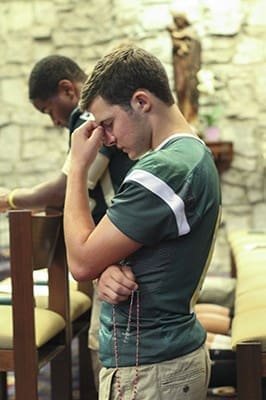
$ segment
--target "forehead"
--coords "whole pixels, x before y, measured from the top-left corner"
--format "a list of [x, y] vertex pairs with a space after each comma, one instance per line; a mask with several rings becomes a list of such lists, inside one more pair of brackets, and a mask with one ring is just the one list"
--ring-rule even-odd
[[116, 105], [112, 105], [105, 101], [102, 97], [99, 96], [95, 98], [91, 104], [89, 111], [94, 115], [96, 123], [99, 124], [108, 119], [114, 117], [114, 116], [118, 110], [122, 108], [121, 107]]

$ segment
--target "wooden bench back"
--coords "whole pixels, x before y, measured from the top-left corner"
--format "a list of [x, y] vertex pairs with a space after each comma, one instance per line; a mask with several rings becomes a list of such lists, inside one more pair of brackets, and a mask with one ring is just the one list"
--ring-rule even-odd
[[[63, 231], [63, 213], [55, 213], [51, 215], [34, 215], [30, 210], [11, 210], [9, 214], [10, 254], [10, 265], [12, 288], [13, 347], [0, 349], [0, 371], [15, 371], [16, 400], [23, 400], [28, 399], [37, 400], [38, 374], [40, 368], [51, 361], [51, 379], [53, 398], [71, 398], [72, 389], [71, 366], [71, 328], [69, 308], [69, 299], [68, 272]], [[45, 337], [49, 330], [41, 318], [50, 311], [35, 308], [34, 285], [33, 274], [34, 270], [47, 267], [48, 273], [49, 309], [61, 315], [62, 319], [54, 313], [49, 314], [55, 323], [55, 334], [48, 337], [47, 341], [41, 341], [40, 347], [36, 346], [36, 330]], [[8, 305], [5, 314], [9, 315]]]

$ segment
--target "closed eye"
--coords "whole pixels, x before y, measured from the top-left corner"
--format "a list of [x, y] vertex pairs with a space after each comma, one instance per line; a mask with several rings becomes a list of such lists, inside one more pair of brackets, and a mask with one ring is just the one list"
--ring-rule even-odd
[[113, 120], [108, 120], [101, 123], [101, 124], [105, 131], [110, 132], [112, 130], [113, 126]]

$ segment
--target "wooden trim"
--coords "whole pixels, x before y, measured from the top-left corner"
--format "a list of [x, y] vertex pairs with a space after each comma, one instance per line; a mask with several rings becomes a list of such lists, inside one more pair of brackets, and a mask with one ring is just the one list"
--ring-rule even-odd
[[206, 142], [206, 145], [209, 147], [213, 154], [215, 163], [219, 173], [220, 174], [227, 170], [230, 166], [233, 159], [233, 143], [230, 141], [218, 141], [216, 142]]
[[261, 344], [258, 342], [245, 342], [237, 345], [236, 350], [237, 374], [237, 391], [239, 400], [262, 400], [262, 374], [261, 351]]
[[7, 371], [13, 371], [14, 369], [14, 363], [13, 350], [9, 350], [1, 349], [0, 351], [1, 357], [0, 368], [0, 372]]

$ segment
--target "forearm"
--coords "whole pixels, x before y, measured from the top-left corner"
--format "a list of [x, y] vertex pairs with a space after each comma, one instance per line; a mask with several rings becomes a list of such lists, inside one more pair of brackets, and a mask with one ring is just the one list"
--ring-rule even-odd
[[42, 183], [31, 188], [19, 188], [11, 190], [6, 194], [5, 198], [2, 198], [1, 201], [2, 209], [6, 208], [6, 210], [11, 208], [39, 210], [44, 209], [49, 207], [54, 208], [62, 208], [64, 203], [65, 192], [66, 184], [66, 177], [64, 174], [60, 174], [60, 175], [53, 179]]
[[89, 200], [87, 186], [87, 172], [86, 168], [70, 168], [67, 181], [64, 214], [64, 227], [65, 239], [67, 250], [68, 261], [71, 271], [83, 269], [83, 260], [86, 259], [85, 248], [85, 244], [95, 226], [89, 207]]
[[100, 222], [95, 226], [89, 207], [88, 196], [86, 185], [86, 172], [81, 168], [76, 166], [76, 168], [71, 169], [68, 176], [64, 214], [64, 229], [69, 269], [75, 279], [79, 281], [88, 280], [98, 278], [109, 265], [117, 264], [127, 256], [137, 250], [141, 246], [138, 242], [133, 241], [120, 231], [109, 219], [106, 215], [102, 218]]
[[71, 162], [68, 175], [64, 213], [64, 228], [68, 262], [69, 268], [74, 278], [79, 281], [98, 278], [103, 271], [111, 264], [116, 264], [140, 247], [140, 244], [129, 238], [114, 225], [107, 215], [103, 216], [100, 222], [95, 226], [89, 207], [89, 201], [87, 189], [87, 174], [98, 153], [103, 141], [103, 130], [101, 126], [97, 127], [91, 121], [84, 124], [72, 134]]
[[90, 274], [88, 263], [90, 261], [87, 246], [88, 239], [93, 231], [95, 226], [89, 207], [89, 198], [87, 188], [87, 179], [88, 171], [97, 156], [99, 148], [102, 146], [102, 128], [97, 126], [94, 122], [90, 121], [85, 123], [72, 134], [72, 145], [67, 182], [64, 215], [64, 229], [67, 252], [67, 257], [70, 270], [75, 278], [79, 280], [93, 279], [99, 275], [96, 273], [93, 277]]
[[82, 165], [82, 162], [76, 162], [74, 161], [70, 169], [67, 181], [67, 185], [64, 212], [64, 229], [68, 263], [69, 269], [73, 276], [78, 281], [84, 281], [99, 278], [105, 269], [110, 265], [117, 264], [126, 257], [134, 252], [141, 247], [141, 243], [136, 242], [127, 236], [114, 225], [107, 215], [103, 216], [100, 222], [95, 226], [91, 213], [89, 205], [89, 199], [87, 189], [87, 170], [90, 165]]

